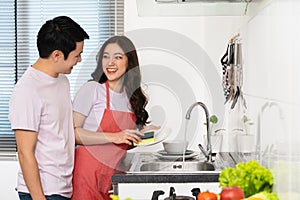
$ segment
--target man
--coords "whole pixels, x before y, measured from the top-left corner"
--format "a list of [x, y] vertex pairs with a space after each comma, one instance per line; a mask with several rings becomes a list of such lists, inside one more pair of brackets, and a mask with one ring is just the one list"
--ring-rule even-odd
[[10, 102], [9, 118], [16, 137], [16, 141], [18, 149], [18, 157], [21, 168], [18, 173], [18, 184], [17, 189], [21, 200], [29, 199], [38, 200], [52, 199], [50, 200], [70, 199], [72, 192], [72, 175], [74, 160], [74, 154], [75, 142], [69, 82], [65, 74], [70, 74], [73, 67], [79, 62], [81, 62], [81, 55], [84, 45], [84, 39], [89, 39], [88, 34], [75, 22], [71, 18], [64, 16], [60, 16], [46, 22], [39, 31], [37, 37], [37, 46], [39, 53], [39, 57], [35, 63], [29, 67], [15, 86]]

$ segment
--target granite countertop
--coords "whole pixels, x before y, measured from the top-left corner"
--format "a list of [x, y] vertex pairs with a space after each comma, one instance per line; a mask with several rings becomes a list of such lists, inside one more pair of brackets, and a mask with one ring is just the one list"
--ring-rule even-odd
[[[253, 155], [241, 154], [234, 152], [222, 152], [217, 154], [214, 160], [213, 164], [217, 170], [212, 171], [190, 172], [177, 173], [169, 172], [164, 172], [144, 171], [144, 172], [137, 170], [139, 167], [133, 165], [138, 165], [142, 163], [153, 162], [159, 161], [160, 163], [165, 161], [157, 157], [155, 153], [151, 152], [142, 152], [140, 153], [128, 153], [124, 160], [120, 163], [120, 172], [113, 175], [112, 180], [113, 185], [121, 183], [189, 183], [212, 182], [218, 182], [220, 172], [224, 168], [231, 167], [235, 167], [235, 163], [247, 161], [253, 159]], [[196, 156], [191, 159], [184, 160], [185, 162], [198, 161], [203, 161], [204, 158], [199, 151]], [[182, 164], [182, 160], [176, 160], [181, 162]]]

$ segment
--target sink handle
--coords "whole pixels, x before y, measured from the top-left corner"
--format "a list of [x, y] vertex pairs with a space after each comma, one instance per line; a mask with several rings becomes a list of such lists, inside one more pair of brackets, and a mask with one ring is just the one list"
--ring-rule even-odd
[[198, 144], [198, 146], [199, 148], [206, 158], [208, 157], [208, 153], [203, 147], [201, 144]]
[[216, 161], [213, 159], [216, 155], [216, 153], [212, 153], [211, 150], [205, 150], [201, 144], [198, 144], [198, 146], [201, 151], [207, 159], [208, 162], [212, 162]]

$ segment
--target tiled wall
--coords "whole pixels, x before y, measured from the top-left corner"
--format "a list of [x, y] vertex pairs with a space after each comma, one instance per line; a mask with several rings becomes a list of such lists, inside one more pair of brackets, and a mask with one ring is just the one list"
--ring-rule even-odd
[[300, 8], [300, 2], [293, 0], [273, 0], [271, 4], [257, 16], [249, 21], [248, 25], [241, 31], [245, 37], [245, 84], [244, 90], [249, 101], [250, 112], [256, 119], [266, 102], [273, 102], [275, 106], [266, 107], [261, 115], [261, 127], [262, 151], [268, 147], [273, 147], [272, 151], [275, 156], [267, 162], [274, 172], [276, 179], [276, 190], [282, 195], [280, 199], [297, 199], [300, 197], [291, 195], [299, 195], [299, 187], [294, 186], [300, 184], [300, 167], [299, 163], [300, 159], [299, 121], [300, 93], [300, 70], [298, 62], [300, 49], [300, 39], [299, 35], [300, 29], [299, 23], [300, 17], [298, 11]]

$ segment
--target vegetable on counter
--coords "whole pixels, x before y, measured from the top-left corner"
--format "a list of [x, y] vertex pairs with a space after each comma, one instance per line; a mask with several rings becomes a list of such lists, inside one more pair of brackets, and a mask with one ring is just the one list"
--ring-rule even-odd
[[240, 187], [236, 186], [227, 186], [223, 188], [220, 194], [220, 200], [239, 200], [244, 199], [244, 193], [242, 189]]
[[265, 192], [261, 192], [253, 195], [246, 199], [247, 200], [279, 200], [278, 196], [274, 193], [267, 192], [263, 191]]
[[[120, 200], [118, 196], [112, 194], [111, 193], [109, 197], [113, 200]], [[133, 200], [131, 198], [127, 198], [124, 200]]]
[[197, 195], [197, 200], [218, 200], [218, 198], [217, 194], [213, 193], [214, 192], [204, 191], [206, 192], [202, 192]]
[[[259, 164], [255, 159], [251, 161], [238, 163], [235, 168], [226, 168], [222, 170], [219, 177], [220, 187], [223, 188], [229, 186], [236, 186], [240, 187], [243, 191], [246, 198], [258, 193], [263, 192], [271, 193], [273, 184], [273, 177], [272, 172], [268, 169]], [[277, 198], [278, 200], [277, 194], [273, 193]]]

